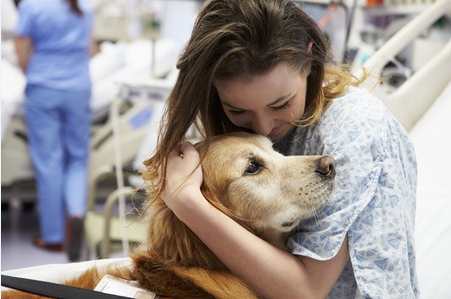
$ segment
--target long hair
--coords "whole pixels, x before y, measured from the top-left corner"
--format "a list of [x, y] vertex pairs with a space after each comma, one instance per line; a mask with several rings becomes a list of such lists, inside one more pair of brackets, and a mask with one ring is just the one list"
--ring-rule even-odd
[[78, 4], [78, 0], [67, 0], [65, 1], [69, 2], [71, 10], [75, 13], [80, 16], [83, 16], [84, 14], [84, 13], [80, 8]]
[[307, 88], [305, 114], [298, 124], [307, 126], [316, 122], [332, 100], [345, 91], [349, 85], [356, 85], [361, 83], [333, 61], [327, 40], [315, 21], [294, 1], [286, 0], [210, 0], [205, 3], [196, 20], [190, 39], [177, 63], [179, 75], [174, 87], [169, 96], [160, 131], [156, 151], [153, 157], [144, 162], [148, 169], [143, 178], [152, 181], [157, 190], [161, 190], [166, 172], [164, 163], [167, 155], [184, 137], [191, 125], [195, 124], [208, 143], [209, 137], [224, 133], [243, 130], [230, 122], [222, 108], [219, 97], [214, 86], [214, 81], [218, 79], [248, 78], [251, 76], [266, 73], [282, 62], [288, 63], [295, 70], [302, 72], [311, 69], [307, 81]]

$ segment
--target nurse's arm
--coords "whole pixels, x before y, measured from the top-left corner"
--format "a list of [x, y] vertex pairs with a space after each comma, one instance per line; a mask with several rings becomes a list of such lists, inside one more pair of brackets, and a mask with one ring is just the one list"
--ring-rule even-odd
[[96, 40], [93, 35], [93, 33], [90, 34], [89, 45], [89, 53], [91, 57], [92, 57], [99, 52], [99, 48], [96, 42]]
[[32, 51], [32, 42], [30, 38], [29, 37], [21, 36], [15, 36], [14, 39], [15, 51], [17, 56], [18, 62], [18, 64], [21, 70], [22, 70], [25, 74]]

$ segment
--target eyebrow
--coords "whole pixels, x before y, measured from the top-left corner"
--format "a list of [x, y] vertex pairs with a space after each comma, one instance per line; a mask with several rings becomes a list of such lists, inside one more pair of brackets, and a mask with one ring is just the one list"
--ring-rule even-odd
[[[266, 106], [268, 107], [273, 106], [280, 103], [281, 102], [294, 96], [295, 94], [295, 92], [294, 92], [283, 96], [277, 99], [271, 103]], [[226, 102], [222, 101], [222, 104], [228, 108], [231, 109], [240, 110], [244, 110], [246, 109], [239, 108], [229, 104]]]

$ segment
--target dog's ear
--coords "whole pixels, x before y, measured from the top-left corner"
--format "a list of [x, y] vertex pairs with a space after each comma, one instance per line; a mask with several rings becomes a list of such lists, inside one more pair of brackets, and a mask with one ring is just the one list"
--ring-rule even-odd
[[239, 221], [238, 220], [234, 214], [225, 206], [223, 202], [224, 198], [222, 200], [218, 197], [220, 193], [211, 186], [204, 180], [201, 187], [201, 191], [203, 195], [207, 200], [209, 203], [229, 217], [237, 221]]
[[210, 204], [212, 204], [216, 206], [216, 203], [219, 203], [219, 200], [217, 196], [217, 192], [215, 192], [208, 182], [204, 179], [201, 186], [201, 191], [203, 195], [207, 200]]
[[210, 144], [207, 140], [203, 140], [205, 141], [196, 142], [198, 143], [194, 144], [195, 149], [199, 152], [201, 159], [206, 155], [204, 154], [206, 154]]

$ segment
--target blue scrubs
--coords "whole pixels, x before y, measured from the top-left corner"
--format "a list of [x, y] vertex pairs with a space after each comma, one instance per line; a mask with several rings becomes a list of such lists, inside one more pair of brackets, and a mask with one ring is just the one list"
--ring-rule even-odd
[[26, 72], [27, 79], [26, 100], [25, 108], [30, 152], [35, 170], [38, 196], [41, 236], [46, 243], [62, 243], [65, 237], [66, 215], [83, 217], [86, 212], [90, 126], [91, 120], [90, 108], [91, 84], [89, 73], [89, 50], [93, 13], [88, 1], [80, 0], [79, 5], [85, 15], [80, 16], [71, 11], [68, 2], [64, 0], [22, 0], [19, 5], [19, 21], [15, 31], [15, 35], [28, 37], [32, 40], [33, 50]]
[[88, 170], [90, 119], [89, 105], [90, 91], [68, 92], [34, 85], [27, 88], [26, 113], [30, 151], [35, 170], [39, 204], [39, 212], [42, 238], [49, 243], [61, 243], [64, 239], [66, 222], [65, 217], [66, 211], [71, 216], [83, 217], [86, 211], [88, 181]]

